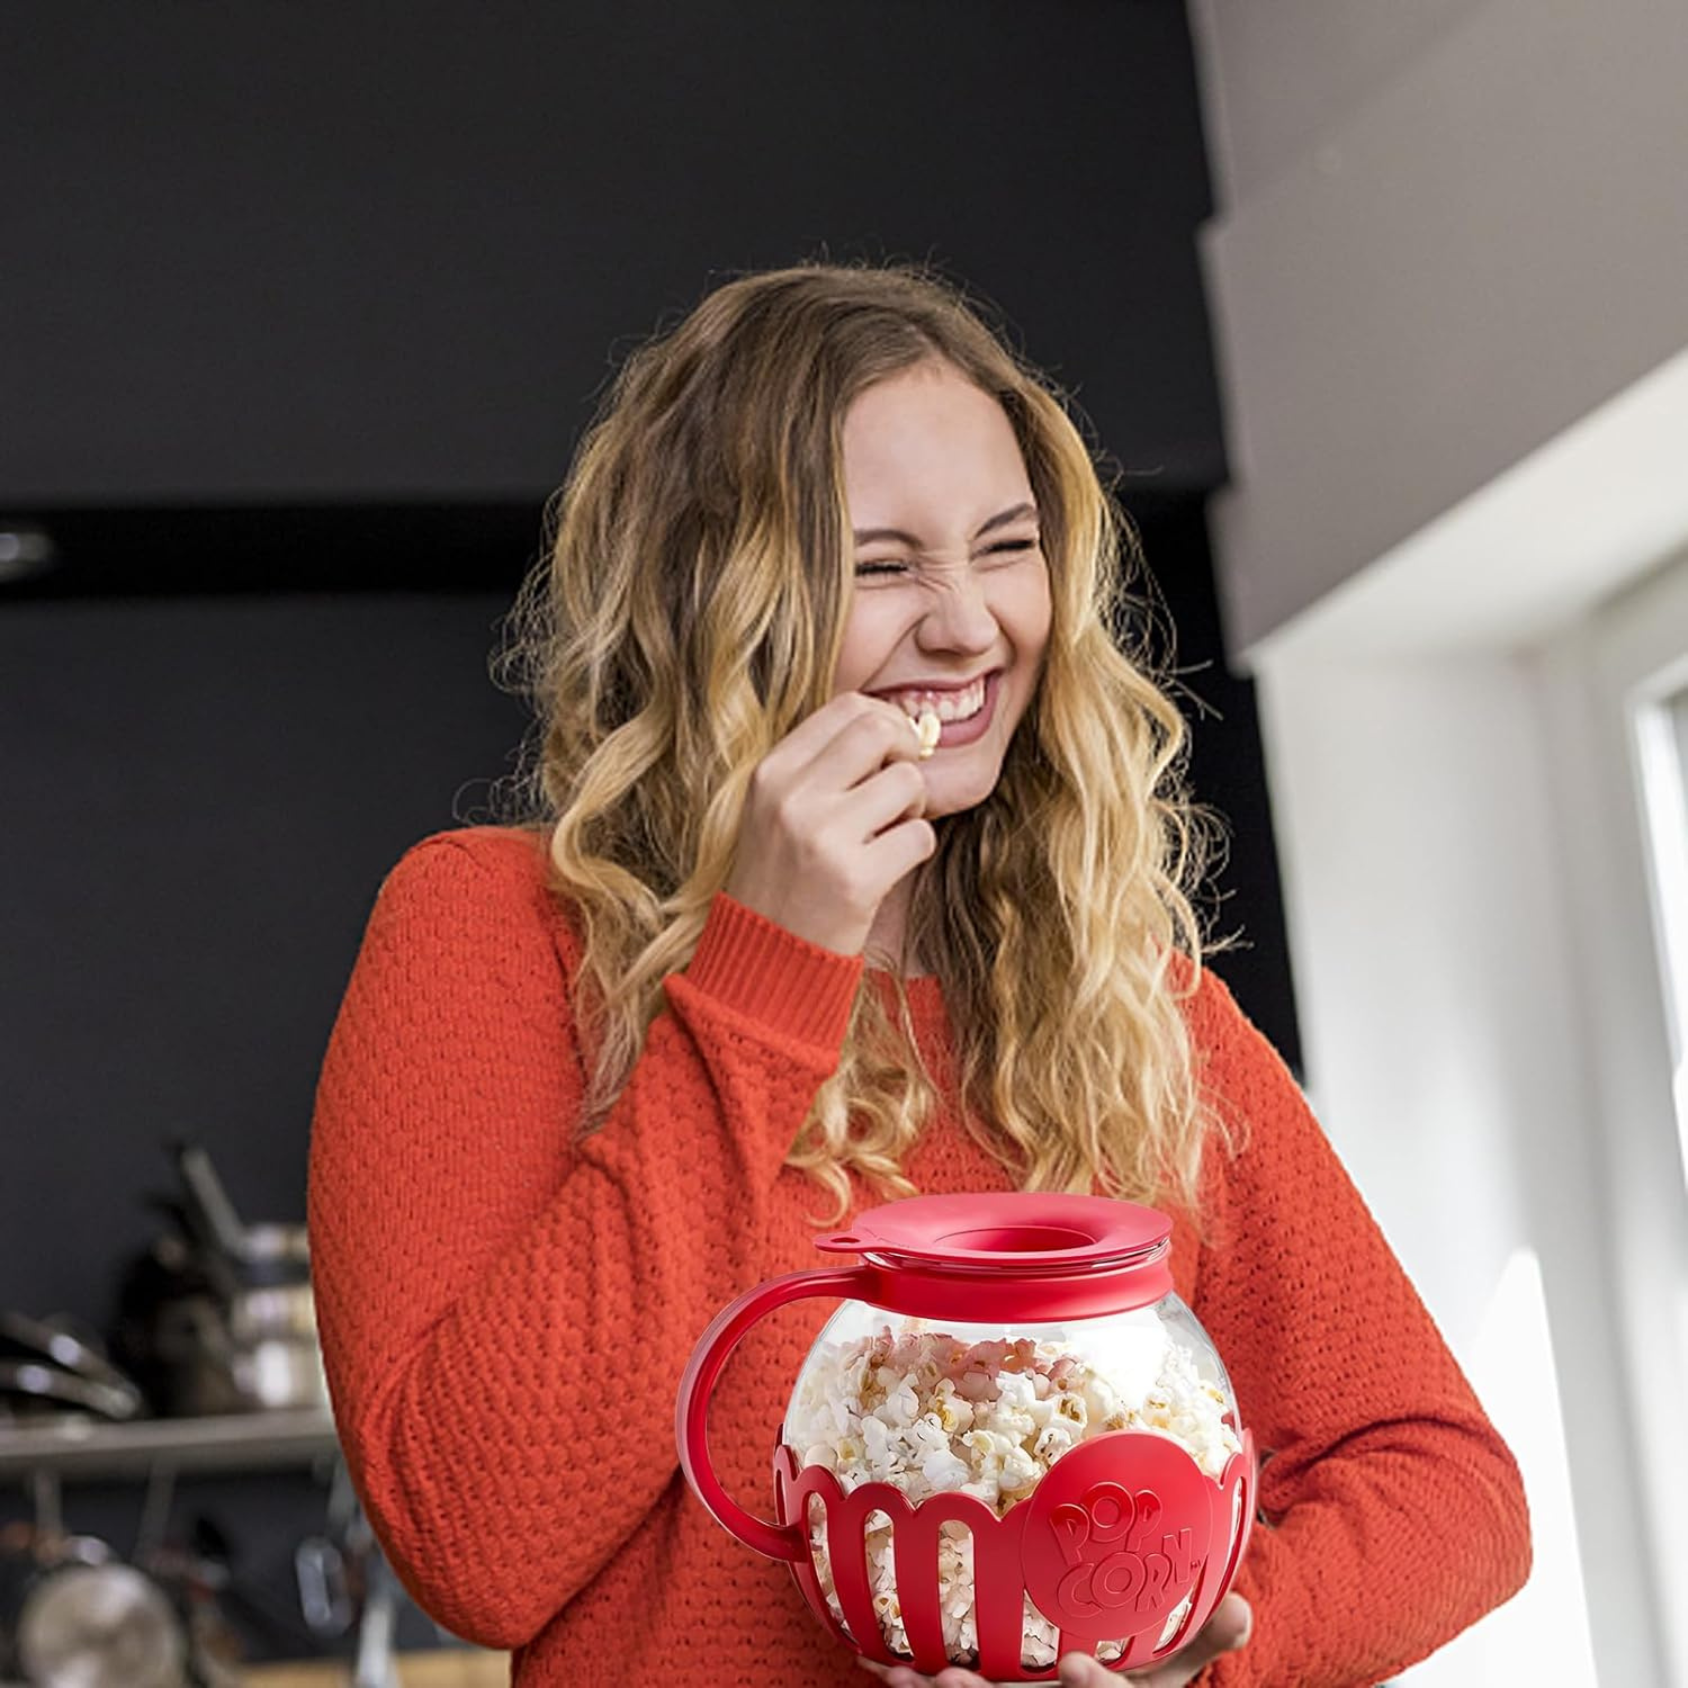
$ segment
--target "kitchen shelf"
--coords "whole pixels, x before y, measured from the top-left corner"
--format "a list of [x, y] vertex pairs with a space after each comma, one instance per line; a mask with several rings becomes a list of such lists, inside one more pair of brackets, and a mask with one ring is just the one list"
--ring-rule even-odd
[[143, 1476], [162, 1464], [180, 1472], [236, 1472], [309, 1466], [338, 1454], [339, 1446], [331, 1414], [326, 1406], [187, 1418], [161, 1418], [114, 1424], [70, 1414], [50, 1424], [21, 1428], [0, 1426], [0, 1481], [48, 1471], [68, 1478], [95, 1479]]
[[[509, 1653], [467, 1647], [399, 1652], [394, 1654], [398, 1682], [402, 1688], [507, 1688], [510, 1681], [510, 1657]], [[345, 1662], [317, 1660], [244, 1667], [241, 1680], [251, 1688], [347, 1688], [349, 1673]]]

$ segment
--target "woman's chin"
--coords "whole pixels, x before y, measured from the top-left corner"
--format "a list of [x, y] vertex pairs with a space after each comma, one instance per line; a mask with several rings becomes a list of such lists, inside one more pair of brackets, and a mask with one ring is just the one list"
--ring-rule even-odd
[[995, 769], [983, 777], [957, 768], [953, 773], [947, 770], [928, 772], [928, 801], [923, 818], [931, 821], [975, 807], [989, 796], [996, 784]]

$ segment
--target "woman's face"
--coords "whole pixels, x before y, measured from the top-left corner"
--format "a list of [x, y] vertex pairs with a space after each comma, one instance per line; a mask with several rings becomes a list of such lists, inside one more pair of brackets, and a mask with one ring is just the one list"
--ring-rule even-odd
[[846, 413], [843, 431], [845, 490], [855, 539], [855, 579], [832, 696], [851, 689], [884, 696], [920, 714], [920, 703], [902, 692], [955, 686], [996, 672], [985, 694], [989, 723], [972, 742], [948, 742], [977, 730], [978, 723], [945, 725], [938, 749], [922, 766], [929, 788], [928, 819], [982, 802], [995, 785], [1007, 747], [1036, 687], [1051, 621], [1050, 584], [1027, 470], [1006, 412], [947, 362], [932, 360], [876, 383], [859, 394]]

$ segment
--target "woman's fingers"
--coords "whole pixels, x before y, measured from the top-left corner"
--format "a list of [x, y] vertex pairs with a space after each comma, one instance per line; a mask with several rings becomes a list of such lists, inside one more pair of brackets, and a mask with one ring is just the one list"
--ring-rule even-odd
[[1061, 1657], [1058, 1666], [1058, 1681], [1062, 1688], [1116, 1688], [1121, 1681], [1131, 1682], [1139, 1679], [1129, 1674], [1122, 1678], [1118, 1673], [1110, 1671], [1091, 1655], [1072, 1651]]
[[[1090, 1655], [1073, 1650], [1059, 1659], [1058, 1678], [1061, 1688], [1117, 1688], [1121, 1680], [1141, 1684], [1143, 1688], [1184, 1688], [1212, 1659], [1246, 1644], [1252, 1627], [1252, 1609], [1243, 1596], [1231, 1591], [1220, 1602], [1201, 1632], [1171, 1660], [1146, 1672], [1129, 1672], [1123, 1679]], [[893, 1688], [999, 1688], [996, 1684], [962, 1667], [950, 1666], [931, 1679], [906, 1666], [888, 1666], [858, 1655], [857, 1663]]]
[[930, 1678], [906, 1666], [887, 1666], [877, 1661], [858, 1656], [857, 1663], [887, 1683], [889, 1688], [998, 1688], [998, 1686], [975, 1673], [958, 1666], [947, 1667], [934, 1678]]
[[887, 1666], [878, 1661], [857, 1655], [857, 1662], [859, 1666], [878, 1677], [891, 1688], [933, 1688], [930, 1679], [906, 1666]]
[[[1233, 1591], [1225, 1595], [1200, 1633], [1168, 1662], [1143, 1673], [1128, 1673], [1126, 1680], [1142, 1684], [1142, 1688], [1183, 1688], [1214, 1658], [1245, 1645], [1252, 1627], [1252, 1610], [1246, 1599]], [[1060, 1680], [1064, 1688], [1102, 1688], [1102, 1684], [1118, 1682], [1116, 1677], [1088, 1673], [1102, 1670], [1093, 1659], [1074, 1653], [1062, 1658]]]

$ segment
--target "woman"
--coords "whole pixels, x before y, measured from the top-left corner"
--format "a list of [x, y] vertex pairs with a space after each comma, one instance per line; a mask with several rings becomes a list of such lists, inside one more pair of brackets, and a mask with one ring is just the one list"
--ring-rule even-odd
[[[785, 1568], [742, 1549], [703, 1511], [678, 1471], [671, 1413], [683, 1364], [713, 1314], [754, 1282], [816, 1264], [813, 1235], [876, 1202], [921, 1192], [1056, 1189], [1150, 1201], [1174, 1215], [1174, 1283], [1218, 1345], [1263, 1456], [1258, 1523], [1234, 1589], [1202, 1634], [1148, 1682], [1368, 1684], [1423, 1656], [1520, 1587], [1531, 1557], [1518, 1472], [1276, 1054], [1209, 968], [1189, 897], [1202, 882], [1205, 814], [1183, 792], [1186, 728], [1143, 655], [1122, 652], [1124, 522], [1061, 402], [951, 286], [911, 268], [807, 264], [730, 281], [623, 368], [558, 497], [550, 558], [522, 587], [510, 666], [535, 699], [544, 731], [525, 804], [509, 825], [456, 828], [413, 846], [382, 883], [324, 1062], [313, 1129], [309, 1211], [321, 1333], [339, 1431], [361, 1498], [395, 1568], [422, 1608], [464, 1638], [512, 1650], [519, 1688], [607, 1683], [840, 1684], [864, 1678], [810, 1615]], [[739, 1349], [711, 1416], [711, 1453], [729, 1491], [771, 1512], [768, 1454], [790, 1384], [831, 1304], [806, 1302], [762, 1320]], [[953, 694], [932, 755], [910, 728], [933, 688]], [[1119, 1680], [1075, 1653], [1061, 1667], [1069, 1684]]]

